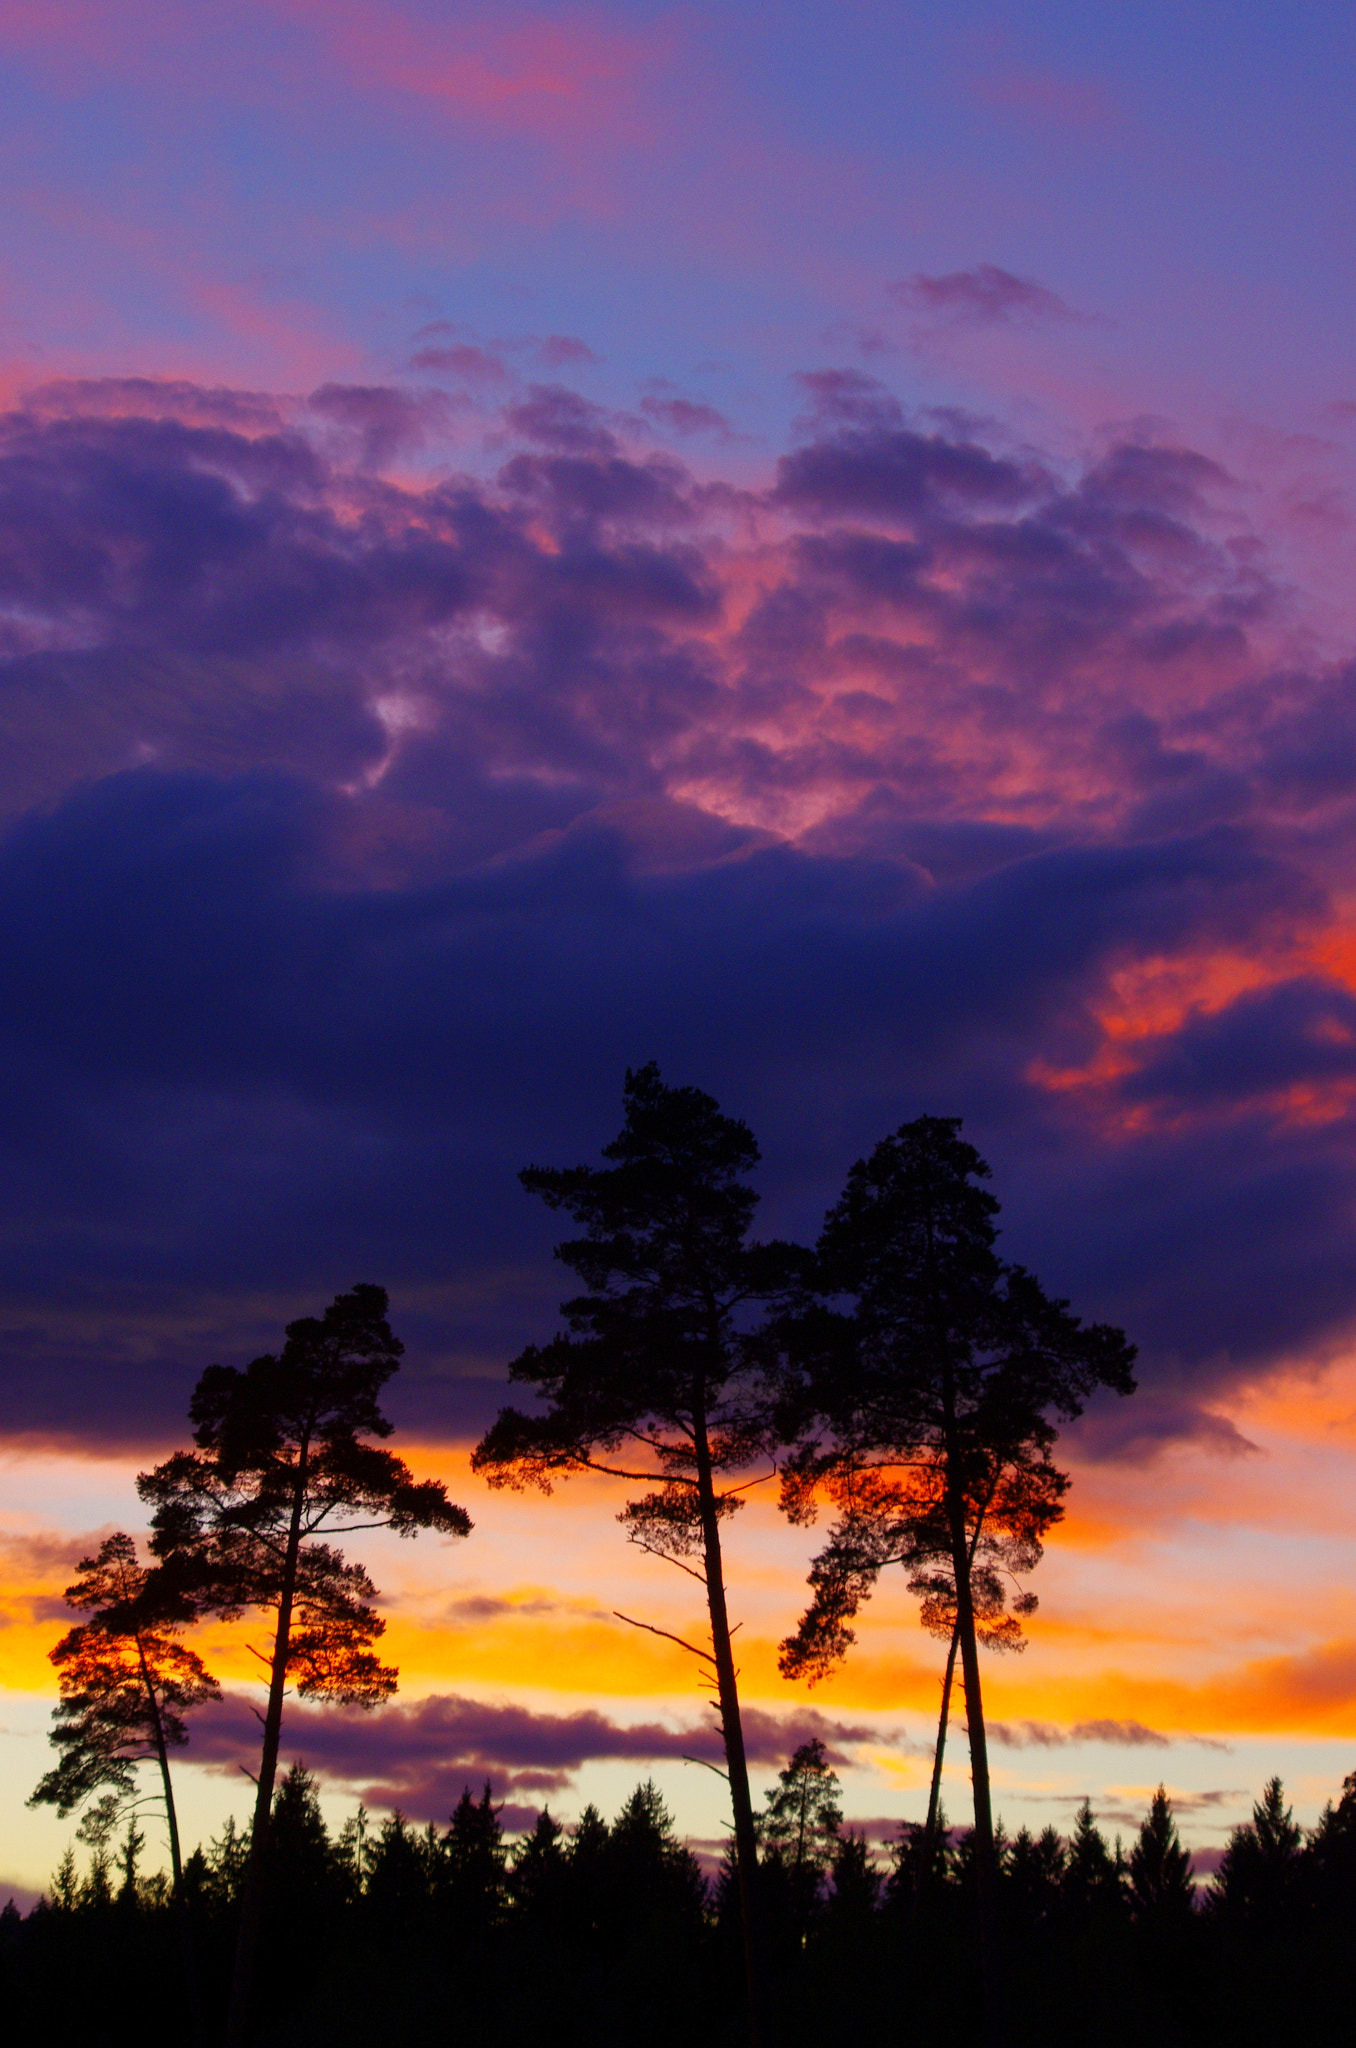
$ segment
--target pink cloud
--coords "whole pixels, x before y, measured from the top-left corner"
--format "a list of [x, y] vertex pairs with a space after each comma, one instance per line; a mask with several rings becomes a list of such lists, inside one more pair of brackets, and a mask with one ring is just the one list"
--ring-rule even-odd
[[572, 364], [578, 365], [595, 364], [599, 359], [593, 350], [577, 337], [548, 333], [537, 346], [538, 357], [543, 367], [557, 369]]
[[1017, 319], [1077, 320], [1081, 317], [1051, 290], [1034, 280], [1022, 277], [991, 263], [983, 263], [970, 270], [934, 275], [918, 272], [890, 288], [894, 297], [925, 312], [945, 314], [955, 318], [1004, 323]]
[[643, 31], [584, 16], [565, 22], [534, 16], [430, 23], [351, 0], [347, 4], [316, 6], [313, 0], [288, 0], [292, 11], [316, 26], [335, 58], [366, 90], [376, 86], [427, 101], [456, 118], [495, 131], [546, 141], [593, 138], [631, 126], [636, 96], [664, 58], [671, 41], [668, 31]]
[[410, 359], [410, 368], [431, 373], [451, 375], [473, 383], [504, 383], [510, 374], [500, 356], [476, 344], [464, 342], [453, 342], [446, 344], [429, 344], [416, 351]]

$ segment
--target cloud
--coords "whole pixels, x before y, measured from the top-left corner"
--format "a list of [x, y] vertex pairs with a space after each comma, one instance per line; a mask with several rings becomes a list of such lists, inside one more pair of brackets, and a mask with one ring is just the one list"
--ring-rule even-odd
[[32, 387], [24, 393], [24, 411], [39, 417], [176, 419], [186, 425], [223, 427], [249, 435], [282, 429], [286, 408], [271, 394], [201, 386], [188, 381], [137, 376], [118, 377], [57, 379]]
[[710, 435], [723, 440], [731, 439], [731, 426], [725, 415], [709, 403], [662, 389], [651, 389], [640, 399], [640, 410], [646, 418], [682, 437]]
[[383, 386], [361, 386], [326, 383], [310, 394], [307, 403], [311, 412], [347, 431], [354, 438], [354, 457], [360, 470], [383, 469], [395, 459], [419, 450], [449, 423], [448, 403], [437, 394], [410, 394]]
[[1097, 1718], [1074, 1723], [1066, 1727], [1030, 1720], [1017, 1723], [987, 1722], [990, 1737], [1001, 1746], [1021, 1749], [1031, 1747], [1046, 1748], [1088, 1743], [1133, 1748], [1168, 1748], [1179, 1742], [1191, 1742], [1218, 1749], [1226, 1749], [1227, 1745], [1214, 1739], [1185, 1734], [1163, 1734], [1134, 1719]]
[[457, 342], [446, 345], [428, 345], [418, 350], [411, 356], [409, 366], [415, 370], [452, 375], [472, 383], [501, 384], [508, 380], [509, 372], [503, 358], [473, 343]]
[[526, 397], [510, 406], [506, 415], [508, 424], [517, 432], [542, 445], [574, 455], [611, 457], [620, 447], [615, 434], [605, 424], [603, 410], [562, 385], [532, 385]]
[[[1174, 1816], [1181, 1823], [1199, 1820], [1250, 1796], [1245, 1788], [1220, 1788], [1197, 1792], [1173, 1791], [1170, 1796]], [[1121, 1805], [1103, 1805], [1093, 1816], [1102, 1825], [1120, 1826], [1136, 1833], [1146, 1817], [1149, 1801], [1147, 1795], [1143, 1806]], [[1210, 1875], [1217, 1866], [1217, 1852], [1207, 1849], [1193, 1852], [1193, 1869]]]
[[440, 112], [522, 139], [597, 142], [603, 136], [620, 138], [631, 130], [638, 92], [663, 59], [667, 38], [660, 32], [586, 20], [556, 23], [545, 19], [427, 22], [405, 19], [357, 0], [319, 10], [316, 17], [331, 51], [367, 91], [380, 87], [432, 105]]
[[[477, 1788], [488, 1779], [498, 1796], [557, 1796], [570, 1787], [578, 1771], [590, 1762], [623, 1761], [642, 1768], [660, 1761], [721, 1761], [721, 1743], [713, 1724], [620, 1723], [591, 1708], [568, 1714], [543, 1714], [515, 1704], [478, 1701], [453, 1694], [385, 1708], [377, 1714], [293, 1706], [284, 1730], [284, 1755], [301, 1759], [328, 1781], [351, 1786], [370, 1806], [398, 1808], [416, 1820], [444, 1820], [467, 1783]], [[754, 1768], [781, 1768], [797, 1745], [817, 1736], [824, 1742], [831, 1762], [841, 1766], [854, 1746], [890, 1739], [874, 1726], [840, 1722], [809, 1710], [779, 1716], [749, 1708], [743, 1716], [746, 1751]], [[195, 1763], [231, 1769], [250, 1762], [258, 1747], [258, 1721], [245, 1699], [233, 1695], [195, 1716], [189, 1755]]]
[[[1124, 1322], [1141, 1347], [1145, 1394], [1087, 1424], [1096, 1454], [1136, 1458], [1173, 1439], [1247, 1449], [1223, 1412], [1236, 1379], [1340, 1337], [1356, 1316], [1344, 1219], [1354, 1196], [1353, 960], [1341, 906], [1355, 862], [1356, 666], [1281, 662], [1288, 610], [1256, 545], [1238, 545], [1238, 483], [1192, 447], [1144, 435], [1103, 447], [1079, 474], [972, 418], [911, 415], [880, 381], [831, 366], [800, 379], [803, 419], [764, 483], [706, 477], [561, 382], [506, 386], [479, 467], [399, 476], [400, 451], [437, 454], [447, 415], [403, 386], [323, 385], [304, 402], [133, 379], [50, 387], [0, 420], [0, 1039], [13, 1081], [5, 1103], [0, 1361], [12, 1430], [162, 1443], [203, 1363], [269, 1342], [286, 1317], [364, 1272], [390, 1284], [410, 1348], [402, 1415], [422, 1429], [474, 1430], [496, 1407], [502, 1363], [554, 1316], [549, 1236], [514, 1181], [523, 1159], [588, 1156], [613, 1130], [623, 1067], [652, 1055], [750, 1117], [764, 1144], [768, 1227], [812, 1234], [852, 1158], [908, 1114], [956, 1111], [994, 1162], [1010, 1248], [1089, 1313]], [[419, 342], [460, 345], [438, 322]]]
[[441, 1617], [445, 1624], [454, 1627], [476, 1626], [488, 1621], [519, 1616], [535, 1617], [564, 1613], [587, 1619], [611, 1620], [608, 1611], [576, 1602], [568, 1602], [546, 1597], [531, 1597], [513, 1600], [489, 1595], [469, 1595], [448, 1602]]
[[578, 337], [548, 333], [536, 346], [536, 354], [544, 368], [559, 369], [572, 365], [595, 365], [600, 359], [591, 348]]
[[1078, 1421], [1069, 1434], [1078, 1454], [1092, 1461], [1111, 1458], [1121, 1461], [1148, 1462], [1168, 1444], [1189, 1444], [1218, 1456], [1235, 1459], [1260, 1454], [1259, 1448], [1228, 1418], [1172, 1393], [1152, 1388], [1139, 1394], [1132, 1404], [1098, 1408]]
[[889, 288], [893, 296], [905, 304], [926, 312], [943, 314], [957, 320], [991, 324], [1007, 324], [1037, 320], [1076, 321], [1083, 318], [1047, 287], [988, 262], [970, 270], [939, 274], [916, 273]]

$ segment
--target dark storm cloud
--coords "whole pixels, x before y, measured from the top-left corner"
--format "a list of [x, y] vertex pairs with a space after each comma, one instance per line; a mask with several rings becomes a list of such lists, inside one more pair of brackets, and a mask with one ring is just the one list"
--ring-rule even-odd
[[1182, 1108], [1244, 1103], [1306, 1086], [1356, 1082], [1356, 999], [1345, 989], [1317, 977], [1288, 981], [1267, 990], [1245, 994], [1219, 1012], [1187, 1022], [1161, 1044], [1152, 1045], [1134, 1075], [1123, 1084], [1126, 1097], [1170, 1102]]
[[[1070, 480], [960, 420], [919, 425], [873, 380], [837, 370], [803, 378], [806, 422], [769, 493], [704, 484], [562, 385], [535, 385], [506, 409], [488, 473], [397, 485], [380, 464], [437, 423], [424, 398], [380, 387], [327, 387], [290, 406], [180, 386], [60, 386], [0, 421], [0, 1034], [7, 1065], [1, 1342], [10, 1428], [162, 1441], [202, 1363], [274, 1340], [282, 1320], [362, 1276], [390, 1284], [410, 1354], [399, 1403], [421, 1428], [476, 1429], [493, 1409], [502, 1361], [550, 1323], [550, 1230], [515, 1187], [520, 1163], [592, 1154], [613, 1130], [623, 1067], [649, 1057], [719, 1093], [764, 1139], [768, 1227], [812, 1233], [851, 1158], [908, 1114], [959, 1111], [995, 1162], [1011, 1247], [1088, 1313], [1124, 1320], [1142, 1345], [1151, 1396], [1098, 1423], [1102, 1454], [1138, 1455], [1176, 1433], [1220, 1441], [1211, 1401], [1237, 1370], [1342, 1330], [1353, 1314], [1344, 1220], [1356, 1191], [1340, 1092], [1352, 1082], [1356, 1002], [1316, 966], [1151, 1026], [1100, 1080], [1109, 980], [1136, 962], [1270, 953], [1322, 922], [1345, 867], [1356, 714], [1350, 669], [1280, 675], [1252, 646], [1272, 600], [1254, 555], [1219, 543], [1210, 508], [1234, 487], [1191, 449], [1127, 443]], [[1338, 1105], [1325, 1119], [1287, 1112], [1305, 1089]]]
[[[54, 814], [16, 828], [0, 860], [0, 979], [8, 989], [4, 1044], [25, 1105], [11, 1119], [11, 1289], [33, 1284], [34, 1248], [22, 1218], [41, 1187], [51, 1240], [37, 1261], [53, 1285], [78, 1244], [74, 1292], [130, 1261], [147, 1284], [228, 1289], [239, 1271], [280, 1294], [290, 1272], [321, 1288], [378, 1269], [400, 1293], [515, 1267], [540, 1234], [513, 1181], [525, 1157], [593, 1149], [611, 1125], [622, 1067], [648, 1052], [729, 1092], [788, 1163], [801, 1151], [789, 1106], [854, 1073], [848, 1128], [863, 1142], [912, 1105], [980, 1098], [996, 1121], [1018, 1126], [1034, 1107], [1013, 1055], [1051, 1032], [1107, 954], [1235, 933], [1303, 889], [1284, 866], [1226, 833], [1143, 848], [1062, 849], [1015, 861], [959, 889], [929, 889], [913, 867], [751, 846], [692, 870], [637, 872], [620, 835], [591, 825], [548, 837], [540, 850], [417, 890], [339, 889], [313, 881], [331, 826], [328, 806], [308, 786], [262, 778], [190, 780], [142, 771], [101, 783]], [[509, 1353], [530, 1331], [486, 1291], [449, 1310], [464, 1365]], [[843, 1133], [808, 1189], [783, 1182], [783, 1201], [809, 1229], [848, 1160]], [[426, 1385], [424, 1421], [456, 1426], [475, 1388], [455, 1379]], [[1202, 1301], [1177, 1338], [1195, 1356], [1217, 1349], [1221, 1319]], [[518, 1303], [547, 1313], [548, 1267]], [[1285, 1255], [1279, 1230], [1257, 1279]]]

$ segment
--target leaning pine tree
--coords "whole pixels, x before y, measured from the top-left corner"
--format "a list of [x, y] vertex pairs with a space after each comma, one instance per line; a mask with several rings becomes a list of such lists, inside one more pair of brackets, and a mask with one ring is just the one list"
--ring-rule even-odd
[[539, 1416], [505, 1408], [474, 1453], [473, 1464], [495, 1486], [551, 1486], [571, 1472], [598, 1471], [635, 1482], [642, 1490], [619, 1517], [633, 1542], [689, 1572], [703, 1586], [711, 1649], [692, 1646], [714, 1682], [730, 1786], [752, 2035], [759, 2039], [763, 2001], [757, 1928], [757, 1852], [724, 1576], [721, 1527], [737, 1510], [751, 1474], [777, 1443], [778, 1391], [751, 1325], [789, 1287], [805, 1256], [789, 1246], [748, 1241], [757, 1198], [747, 1179], [759, 1156], [752, 1133], [696, 1088], [668, 1087], [653, 1064], [626, 1074], [624, 1128], [604, 1151], [607, 1167], [524, 1171], [524, 1188], [575, 1219], [582, 1233], [556, 1247], [556, 1256], [583, 1280], [584, 1291], [562, 1305], [568, 1330], [544, 1346], [530, 1346], [510, 1365], [510, 1380], [535, 1390], [546, 1406]]
[[363, 1567], [349, 1562], [323, 1535], [389, 1527], [402, 1537], [429, 1529], [465, 1537], [471, 1520], [436, 1481], [416, 1482], [403, 1460], [369, 1440], [392, 1432], [378, 1400], [404, 1349], [389, 1330], [385, 1290], [367, 1284], [337, 1297], [323, 1315], [290, 1323], [281, 1353], [257, 1358], [243, 1370], [213, 1365], [202, 1375], [189, 1406], [196, 1449], [179, 1453], [138, 1480], [140, 1494], [154, 1510], [152, 1545], [168, 1578], [199, 1611], [229, 1618], [254, 1609], [270, 1616], [273, 1637], [256, 1800], [244, 1878], [227, 2031], [228, 2048], [238, 2048], [247, 2036], [285, 1694], [292, 1683], [300, 1696], [371, 1707], [393, 1694], [398, 1674], [372, 1648], [386, 1627], [372, 1604], [376, 1591]]
[[996, 1861], [978, 1650], [983, 1640], [1016, 1646], [1029, 1596], [1007, 1613], [1002, 1575], [1037, 1562], [1046, 1533], [1060, 1518], [1068, 1478], [1052, 1462], [1058, 1421], [1076, 1417], [1096, 1387], [1131, 1393], [1134, 1349], [1118, 1329], [1082, 1324], [1023, 1268], [1001, 1261], [995, 1250], [997, 1202], [979, 1184], [990, 1171], [952, 1118], [923, 1117], [904, 1125], [853, 1167], [817, 1247], [819, 1299], [785, 1324], [788, 1351], [800, 1364], [807, 1440], [787, 1471], [784, 1503], [794, 1519], [809, 1520], [821, 1490], [837, 1510], [837, 1523], [811, 1572], [812, 1604], [782, 1657], [787, 1674], [822, 1675], [854, 1640], [849, 1622], [888, 1561], [902, 1561], [940, 1632], [953, 1627], [963, 1674], [974, 1799], [975, 1868], [988, 2031], [996, 2028], [1001, 1996], [995, 1965]]
[[136, 1767], [145, 1761], [155, 1766], [166, 1823], [175, 1906], [194, 2034], [201, 2041], [204, 2031], [196, 1962], [183, 1889], [183, 1867], [169, 1752], [187, 1742], [186, 1715], [219, 1696], [219, 1687], [197, 1653], [182, 1640], [182, 1625], [192, 1612], [173, 1593], [163, 1573], [141, 1565], [132, 1536], [117, 1531], [78, 1565], [76, 1578], [64, 1595], [68, 1605], [88, 1618], [67, 1632], [49, 1654], [58, 1674], [60, 1697], [49, 1736], [60, 1759], [41, 1779], [28, 1804], [52, 1804], [63, 1817], [83, 1806], [82, 1836], [102, 1847], [126, 1807], [140, 1805]]
[[60, 1761], [42, 1777], [28, 1804], [53, 1804], [63, 1816], [86, 1806], [85, 1836], [98, 1841], [107, 1838], [125, 1805], [137, 1801], [136, 1766], [143, 1761], [155, 1763], [167, 1829], [175, 1891], [182, 1883], [181, 1850], [169, 1755], [187, 1741], [186, 1714], [219, 1695], [219, 1687], [196, 1652], [180, 1639], [182, 1615], [160, 1576], [138, 1563], [134, 1539], [119, 1531], [105, 1539], [96, 1555], [81, 1560], [76, 1579], [64, 1594], [67, 1604], [90, 1618], [68, 1631], [49, 1654], [58, 1674], [60, 1697], [50, 1735]]

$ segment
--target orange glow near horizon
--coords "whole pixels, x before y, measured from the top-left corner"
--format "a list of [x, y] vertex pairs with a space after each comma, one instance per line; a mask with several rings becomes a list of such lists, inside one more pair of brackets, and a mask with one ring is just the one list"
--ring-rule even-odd
[[[1323, 1369], [1295, 1369], [1260, 1380], [1228, 1405], [1228, 1418], [1253, 1449], [1228, 1458], [1180, 1442], [1143, 1464], [1077, 1466], [1067, 1514], [1033, 1583], [1042, 1598], [1024, 1657], [986, 1659], [986, 1698], [994, 1717], [1062, 1725], [1122, 1716], [1205, 1737], [1247, 1732], [1356, 1736], [1356, 1594], [1333, 1570], [1356, 1536], [1351, 1477], [1356, 1421], [1356, 1361], [1346, 1357]], [[696, 1666], [682, 1650], [614, 1619], [614, 1608], [701, 1641], [702, 1611], [698, 1592], [628, 1545], [614, 1518], [627, 1486], [598, 1476], [565, 1483], [553, 1497], [488, 1491], [467, 1469], [469, 1446], [422, 1441], [403, 1448], [417, 1476], [442, 1476], [478, 1524], [468, 1541], [354, 1539], [383, 1591], [387, 1654], [401, 1666], [406, 1697], [444, 1689], [541, 1690], [617, 1702], [696, 1697]], [[777, 1641], [793, 1624], [816, 1531], [788, 1530], [770, 1499], [754, 1499], [729, 1530], [728, 1557], [745, 1696], [760, 1705], [913, 1715], [933, 1711], [941, 1652], [918, 1626], [912, 1600], [888, 1575], [858, 1620], [859, 1643], [827, 1685], [789, 1687], [776, 1672]], [[45, 1655], [61, 1626], [56, 1603], [69, 1572], [69, 1537], [10, 1519], [1, 1598], [0, 1665], [6, 1687], [39, 1693], [52, 1685]], [[229, 1683], [253, 1681], [259, 1668], [246, 1646], [266, 1624], [258, 1618], [203, 1631], [204, 1653]], [[1269, 1531], [1276, 1564], [1239, 1575], [1243, 1552]], [[89, 1469], [100, 1481], [117, 1471], [129, 1493], [130, 1470], [103, 1459]], [[67, 1486], [83, 1461], [64, 1459]]]

